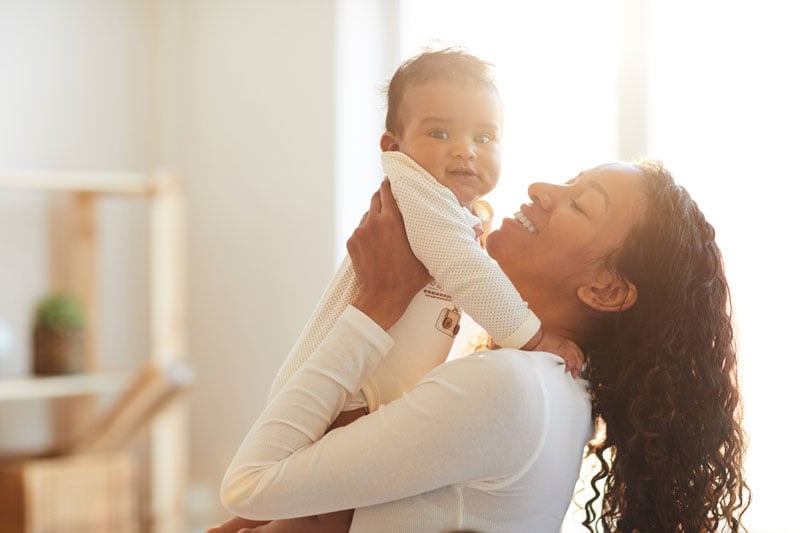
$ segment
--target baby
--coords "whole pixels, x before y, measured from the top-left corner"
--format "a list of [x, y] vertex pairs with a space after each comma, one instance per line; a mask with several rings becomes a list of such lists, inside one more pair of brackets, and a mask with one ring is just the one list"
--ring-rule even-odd
[[[365, 408], [370, 412], [408, 391], [427, 372], [445, 360], [457, 330], [461, 308], [486, 330], [498, 346], [555, 352], [567, 361], [567, 370], [576, 372], [582, 363], [582, 352], [569, 340], [549, 335], [507, 278], [482, 249], [479, 239], [483, 225], [472, 209], [474, 202], [492, 190], [498, 182], [501, 164], [502, 103], [488, 63], [458, 49], [425, 52], [401, 64], [389, 83], [386, 130], [381, 138], [382, 164], [403, 217], [411, 248], [433, 277], [432, 283], [417, 295], [400, 321], [389, 331], [396, 344], [359, 394], [348, 402], [343, 411]], [[348, 258], [345, 259], [274, 381], [270, 394], [271, 399], [310, 355], [355, 295], [357, 282]]]
[[[484, 251], [479, 240], [484, 226], [472, 206], [497, 185], [501, 166], [502, 104], [488, 63], [458, 49], [424, 52], [401, 65], [389, 83], [386, 131], [381, 137], [382, 163], [403, 218], [410, 246], [434, 280], [413, 299], [402, 318], [388, 331], [396, 343], [358, 394], [348, 400], [332, 427], [343, 425], [409, 391], [424, 375], [446, 359], [459, 326], [461, 308], [486, 330], [498, 346], [552, 352], [562, 357], [573, 375], [581, 368], [583, 355], [573, 342], [548, 333], [505, 275]], [[270, 392], [270, 401], [310, 356], [357, 293], [356, 278], [349, 258], [345, 258], [275, 379]], [[316, 529], [348, 531], [352, 510], [323, 515], [270, 523], [269, 530], [292, 526], [308, 532]]]

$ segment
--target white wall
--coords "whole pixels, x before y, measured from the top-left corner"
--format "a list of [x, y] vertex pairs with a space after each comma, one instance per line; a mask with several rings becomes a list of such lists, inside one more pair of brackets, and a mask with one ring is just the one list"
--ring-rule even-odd
[[[112, 170], [145, 169], [153, 165], [152, 129], [153, 125], [152, 40], [152, 3], [135, 1], [74, 0], [67, 2], [55, 0], [34, 2], [2, 0], [0, 10], [0, 169]], [[9, 353], [0, 360], [0, 379], [28, 373], [30, 317], [33, 304], [48, 288], [45, 198], [35, 193], [2, 194], [0, 202], [0, 319], [11, 325], [13, 344]], [[135, 360], [147, 349], [143, 294], [146, 273], [135, 258], [143, 253], [144, 221], [141, 205], [112, 201], [100, 206], [104, 230], [101, 234], [104, 307], [108, 313], [101, 345], [101, 356], [106, 366], [116, 366], [127, 360]], [[47, 445], [46, 405], [31, 402], [0, 405], [0, 447], [18, 449]]]
[[180, 18], [183, 57], [176, 57], [181, 75], [177, 90], [180, 103], [178, 154], [170, 159], [178, 161], [188, 177], [189, 233], [189, 294], [190, 352], [199, 377], [192, 403], [191, 473], [201, 501], [206, 497], [218, 511], [217, 495], [220, 479], [244, 434], [263, 407], [271, 380], [321, 293], [333, 270], [334, 206], [334, 161], [333, 2], [324, 0], [278, 2], [242, 1], [230, 2], [186, 1]]
[[[320, 295], [334, 267], [334, 18], [336, 3], [326, 0], [239, 0], [223, 2], [208, 0], [0, 0], [0, 168], [144, 170], [166, 163], [186, 176], [189, 215], [188, 250], [189, 349], [199, 377], [193, 392], [190, 462], [195, 507], [205, 502], [211, 509], [197, 510], [199, 524], [224, 517], [216, 496], [221, 476], [242, 437], [262, 407], [271, 379]], [[16, 344], [10, 359], [0, 362], [0, 378], [27, 372], [28, 317], [33, 300], [47, 287], [42, 201], [22, 193], [0, 198], [0, 318], [11, 324]], [[134, 268], [144, 247], [139, 212], [115, 204], [105, 209], [112, 229], [103, 239], [104, 310], [112, 315], [104, 323], [102, 345], [106, 364], [117, 365], [146, 351], [146, 274]], [[0, 405], [0, 449], [44, 443], [45, 434], [30, 423], [46, 415], [44, 406], [14, 405], [25, 417], [12, 416]]]

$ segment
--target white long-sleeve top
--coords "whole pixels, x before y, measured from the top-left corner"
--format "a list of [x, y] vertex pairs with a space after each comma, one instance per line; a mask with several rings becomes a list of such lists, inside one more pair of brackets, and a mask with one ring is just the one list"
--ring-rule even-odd
[[[435, 280], [435, 284], [424, 289], [390, 332], [397, 342], [398, 353], [390, 355], [365, 385], [363, 392], [370, 411], [395, 398], [415, 384], [422, 375], [445, 360], [452, 344], [452, 336], [436, 324], [443, 312], [454, 304], [465, 311], [490, 334], [498, 346], [520, 348], [538, 332], [541, 323], [502, 271], [483, 250], [476, 238], [474, 227], [479, 220], [458, 203], [457, 197], [410, 157], [400, 152], [383, 152], [382, 157], [383, 168], [392, 186], [392, 191], [402, 214], [409, 242], [413, 251]], [[353, 301], [357, 289], [356, 278], [349, 257], [345, 257], [272, 384], [270, 398], [274, 396], [317, 347], [347, 305]], [[409, 359], [405, 355], [408, 346], [416, 346], [416, 357]]]
[[317, 514], [355, 507], [351, 532], [439, 532], [454, 529], [473, 529], [485, 532], [559, 532], [578, 476], [583, 447], [592, 434], [590, 402], [584, 383], [564, 373], [563, 361], [553, 354], [506, 349], [479, 353], [447, 362], [428, 373], [408, 394], [349, 425], [324, 434], [348, 395], [358, 390], [394, 343], [389, 335], [359, 310], [349, 306], [320, 346], [272, 400], [254, 424], [234, 458], [224, 478], [220, 499], [231, 513], [253, 519], [277, 519]]

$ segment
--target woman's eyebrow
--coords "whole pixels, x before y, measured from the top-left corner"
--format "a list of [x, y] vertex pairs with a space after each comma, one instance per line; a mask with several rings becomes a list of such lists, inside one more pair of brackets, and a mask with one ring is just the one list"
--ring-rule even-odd
[[605, 204], [606, 212], [611, 202], [609, 195], [605, 188], [598, 182], [594, 180], [589, 179], [584, 181], [589, 187], [595, 190], [600, 193], [603, 198]]

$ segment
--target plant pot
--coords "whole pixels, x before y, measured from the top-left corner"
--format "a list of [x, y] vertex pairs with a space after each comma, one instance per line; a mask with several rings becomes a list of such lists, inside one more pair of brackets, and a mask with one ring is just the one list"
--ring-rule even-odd
[[54, 375], [79, 373], [85, 370], [86, 351], [85, 334], [83, 329], [59, 329], [39, 327], [34, 329], [33, 342], [33, 374], [38, 375]]

